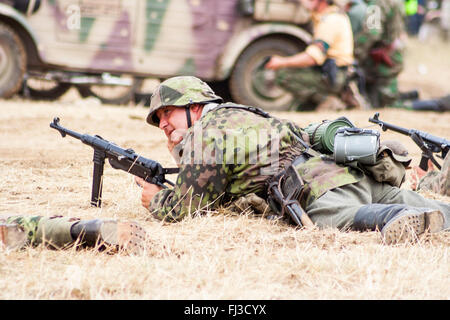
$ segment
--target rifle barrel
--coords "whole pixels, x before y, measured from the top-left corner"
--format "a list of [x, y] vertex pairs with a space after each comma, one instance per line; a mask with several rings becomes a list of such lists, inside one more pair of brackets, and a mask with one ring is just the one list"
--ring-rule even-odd
[[63, 138], [66, 134], [80, 140], [82, 139], [82, 134], [76, 132], [63, 127], [59, 124], [60, 119], [57, 117], [56, 116], [51, 124], [50, 122], [50, 127], [55, 129], [59, 131]]
[[[369, 122], [371, 122], [380, 125], [383, 131], [390, 130], [406, 135], [411, 137], [416, 136], [420, 137], [427, 145], [419, 147], [431, 148], [430, 149], [437, 153], [438, 149], [442, 151], [444, 158], [447, 153], [450, 147], [450, 141], [444, 138], [439, 137], [419, 130], [413, 129], [408, 129], [392, 124], [379, 120], [379, 113], [375, 113], [374, 117], [369, 118]], [[417, 144], [419, 143], [413, 139]]]
[[377, 116], [373, 117], [375, 118], [369, 118], [369, 122], [371, 122], [380, 125], [383, 131], [390, 130], [395, 131], [402, 134], [406, 135], [410, 135], [410, 130], [403, 128], [402, 127], [387, 123], [383, 121], [379, 120]]

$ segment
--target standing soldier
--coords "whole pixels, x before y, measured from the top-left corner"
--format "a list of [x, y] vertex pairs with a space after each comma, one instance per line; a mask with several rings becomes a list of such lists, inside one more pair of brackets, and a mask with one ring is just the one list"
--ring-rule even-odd
[[404, 37], [403, 4], [402, 0], [369, 0], [361, 31], [355, 37], [355, 44], [354, 53], [360, 67], [363, 68], [366, 79], [368, 97], [373, 107], [377, 108], [393, 105], [399, 98], [397, 77], [403, 69], [403, 61]]
[[284, 57], [276, 55], [271, 57], [270, 61], [266, 64], [266, 68], [276, 70], [276, 82], [279, 86], [292, 93], [296, 98], [297, 105], [300, 110], [310, 103], [317, 106], [329, 95], [340, 96], [346, 84], [348, 68], [354, 63], [353, 50], [353, 38], [350, 20], [344, 12], [327, 0], [302, 0], [302, 4], [312, 12], [313, 26], [313, 41], [304, 51], [292, 56]]

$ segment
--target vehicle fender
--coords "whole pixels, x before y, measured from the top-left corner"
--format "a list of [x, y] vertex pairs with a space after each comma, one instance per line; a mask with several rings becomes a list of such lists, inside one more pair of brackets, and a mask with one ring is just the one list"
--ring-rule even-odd
[[280, 23], [260, 23], [262, 24], [253, 25], [236, 33], [230, 40], [218, 60], [216, 78], [220, 80], [227, 79], [230, 75], [233, 68], [237, 60], [241, 54], [250, 44], [259, 39], [275, 34], [286, 35], [299, 39], [307, 44], [311, 42], [312, 36], [309, 32], [297, 26]]
[[26, 19], [24, 15], [10, 6], [5, 4], [0, 3], [0, 20], [4, 17], [6, 17], [18, 24], [26, 32], [34, 43], [34, 44], [38, 49], [39, 47], [39, 40], [37, 36]]

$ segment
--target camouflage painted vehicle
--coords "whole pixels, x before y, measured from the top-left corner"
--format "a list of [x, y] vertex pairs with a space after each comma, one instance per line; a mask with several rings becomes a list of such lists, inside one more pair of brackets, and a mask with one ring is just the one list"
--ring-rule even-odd
[[[83, 95], [97, 95], [103, 102], [118, 103], [127, 103], [134, 93], [144, 90], [147, 79], [163, 80], [176, 75], [194, 75], [214, 85], [225, 83], [235, 102], [257, 106], [268, 109], [285, 109], [290, 106], [292, 99], [290, 95], [273, 85], [273, 74], [258, 67], [266, 56], [276, 53], [283, 54], [293, 54], [304, 48], [312, 38], [307, 29], [310, 18], [309, 13], [295, 0], [0, 0], [0, 97], [9, 98], [23, 88], [32, 96], [54, 99], [66, 91], [70, 86], [75, 85]], [[32, 87], [31, 82], [36, 79], [49, 81], [50, 87]], [[23, 87], [24, 79], [28, 85]]]

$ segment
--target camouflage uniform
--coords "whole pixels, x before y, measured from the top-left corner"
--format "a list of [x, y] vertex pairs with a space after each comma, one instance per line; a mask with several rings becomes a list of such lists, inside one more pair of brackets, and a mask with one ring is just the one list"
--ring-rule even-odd
[[444, 160], [444, 163], [440, 171], [436, 171], [434, 170], [429, 172], [420, 180], [418, 185], [417, 190], [423, 190], [430, 191], [447, 196], [450, 196], [450, 153], [448, 153]]
[[[425, 199], [419, 194], [376, 181], [356, 166], [345, 166], [336, 164], [333, 159], [310, 150], [309, 146], [305, 141], [308, 135], [293, 122], [252, 112], [239, 105], [229, 103], [223, 104], [206, 102], [201, 118], [190, 128], [180, 145], [179, 152], [180, 171], [174, 189], [164, 189], [156, 194], [150, 204], [149, 209], [157, 218], [169, 221], [177, 221], [190, 214], [204, 210], [213, 210], [223, 204], [249, 194], [256, 194], [263, 198], [267, 197], [266, 189], [268, 181], [304, 154], [309, 155], [302, 161], [296, 161], [294, 166], [305, 184], [299, 201], [313, 222], [320, 227], [331, 227], [364, 229], [360, 223], [355, 227], [355, 218], [360, 210], [369, 210], [373, 203], [385, 204], [396, 212], [409, 206], [433, 208], [450, 215], [450, 205], [441, 202]], [[205, 90], [204, 100], [211, 100], [211, 89], [194, 77], [176, 77], [165, 81], [155, 90], [147, 121], [153, 125], [157, 125], [156, 111], [165, 106], [188, 107], [190, 103], [201, 103], [198, 93]]]
[[403, 2], [400, 0], [369, 0], [365, 17], [360, 32], [355, 37], [354, 53], [360, 67], [363, 68], [366, 77], [368, 97], [371, 103], [374, 107], [394, 106], [400, 104], [398, 88], [397, 77], [403, 69], [403, 45], [400, 38], [404, 31], [403, 10]]
[[[179, 220], [190, 213], [207, 208], [211, 209], [247, 194], [254, 193], [264, 196], [267, 180], [280, 171], [297, 156], [306, 150], [297, 140], [304, 132], [293, 123], [275, 118], [265, 118], [253, 113], [236, 108], [222, 108], [218, 105], [208, 112], [189, 129], [183, 141], [180, 169], [175, 188], [162, 190], [156, 195], [151, 204], [150, 209], [159, 219]], [[354, 169], [336, 165], [333, 161], [323, 160], [319, 156], [311, 158], [307, 163], [297, 166], [305, 181], [311, 182], [304, 198], [305, 203], [310, 203], [328, 190], [347, 184], [356, 182], [363, 176]]]

